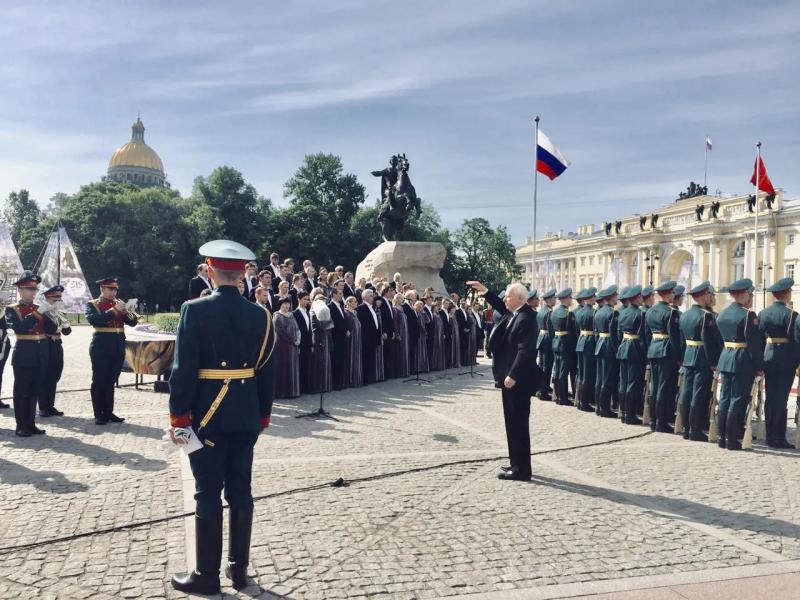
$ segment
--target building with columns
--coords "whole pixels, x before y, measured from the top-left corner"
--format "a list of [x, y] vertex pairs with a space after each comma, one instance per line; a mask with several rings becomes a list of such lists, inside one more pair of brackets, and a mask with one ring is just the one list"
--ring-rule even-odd
[[[717, 288], [743, 277], [750, 277], [757, 287], [756, 308], [764, 308], [764, 288], [783, 276], [800, 277], [797, 266], [800, 258], [800, 198], [787, 200], [779, 189], [773, 199], [762, 193], [758, 195], [758, 239], [755, 238], [755, 206], [751, 195], [724, 197], [702, 195], [681, 199], [645, 214], [636, 214], [604, 223], [599, 227], [592, 225], [579, 226], [574, 233], [547, 234], [536, 243], [536, 280], [534, 284], [538, 289], [571, 287], [577, 289], [593, 286], [600, 288], [616, 283], [621, 287], [636, 284], [659, 283], [670, 278], [690, 288], [707, 279]], [[530, 237], [526, 244], [516, 249], [516, 260], [523, 270], [523, 282], [532, 283], [532, 248]]]

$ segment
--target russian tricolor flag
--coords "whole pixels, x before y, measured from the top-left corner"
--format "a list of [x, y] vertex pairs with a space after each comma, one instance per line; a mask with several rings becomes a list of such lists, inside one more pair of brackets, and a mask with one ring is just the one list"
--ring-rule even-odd
[[562, 174], [571, 163], [541, 130], [538, 131], [537, 152], [537, 170], [552, 180]]

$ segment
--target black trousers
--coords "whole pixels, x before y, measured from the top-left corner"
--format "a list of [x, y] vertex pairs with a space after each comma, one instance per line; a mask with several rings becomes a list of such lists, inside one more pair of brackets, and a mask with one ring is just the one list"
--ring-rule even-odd
[[60, 341], [49, 341], [49, 358], [43, 392], [38, 400], [39, 410], [45, 412], [54, 408], [56, 389], [63, 371], [63, 347]]
[[91, 356], [92, 368], [91, 399], [95, 418], [106, 418], [114, 411], [114, 399], [115, 385], [119, 377], [124, 361], [124, 352], [117, 354], [95, 355]]
[[332, 381], [334, 390], [340, 390], [344, 388], [346, 379], [345, 366], [346, 340], [345, 335], [332, 337], [331, 352]]
[[681, 417], [683, 422], [683, 432], [695, 436], [703, 434], [703, 430], [708, 429], [710, 420], [709, 415], [713, 377], [713, 371], [708, 367], [696, 367], [683, 366], [683, 377], [682, 386], [679, 392]]
[[43, 391], [43, 368], [37, 367], [27, 367], [14, 366], [14, 378], [13, 403], [17, 430], [32, 431], [35, 426], [35, 415], [37, 400]]
[[224, 488], [225, 499], [232, 509], [252, 509], [253, 501], [251, 486], [253, 451], [259, 435], [257, 431], [225, 433], [211, 433], [200, 436], [205, 442], [204, 447], [189, 455], [190, 464], [195, 481], [195, 496], [197, 517], [206, 519], [221, 518], [222, 512], [221, 494]]
[[787, 404], [795, 374], [794, 370], [783, 365], [775, 365], [767, 363], [765, 367], [765, 393], [764, 412], [767, 441], [775, 441], [786, 440], [787, 418]]
[[502, 388], [502, 395], [503, 408], [510, 463], [512, 468], [517, 470], [521, 476], [530, 476], [532, 472], [531, 466], [529, 422], [531, 398], [529, 393], [515, 389], [508, 389]]
[[10, 343], [6, 338], [6, 346], [4, 355], [2, 359], [0, 359], [0, 390], [2, 390], [2, 383], [4, 370], [9, 357], [11, 353]]

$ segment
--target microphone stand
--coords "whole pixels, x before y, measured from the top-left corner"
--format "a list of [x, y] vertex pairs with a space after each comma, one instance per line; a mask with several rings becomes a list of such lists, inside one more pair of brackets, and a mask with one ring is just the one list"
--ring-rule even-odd
[[431, 383], [431, 381], [427, 379], [420, 377], [419, 364], [419, 358], [418, 354], [415, 358], [415, 377], [403, 380], [403, 383], [412, 382], [417, 383], [415, 384], [420, 385], [423, 383]]
[[320, 394], [320, 404], [318, 409], [314, 411], [307, 413], [302, 413], [295, 415], [295, 418], [322, 419], [328, 419], [336, 421], [340, 421], [324, 409], [324, 397], [325, 393], [323, 390]]

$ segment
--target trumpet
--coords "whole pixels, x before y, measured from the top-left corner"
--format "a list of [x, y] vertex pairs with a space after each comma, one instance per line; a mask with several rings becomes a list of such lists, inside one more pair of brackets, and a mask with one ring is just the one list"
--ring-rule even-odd
[[137, 313], [135, 311], [133, 308], [129, 308], [126, 302], [122, 300], [117, 298], [116, 301], [124, 304], [124, 310], [127, 317], [133, 319], [137, 320], [141, 320], [143, 317]]

